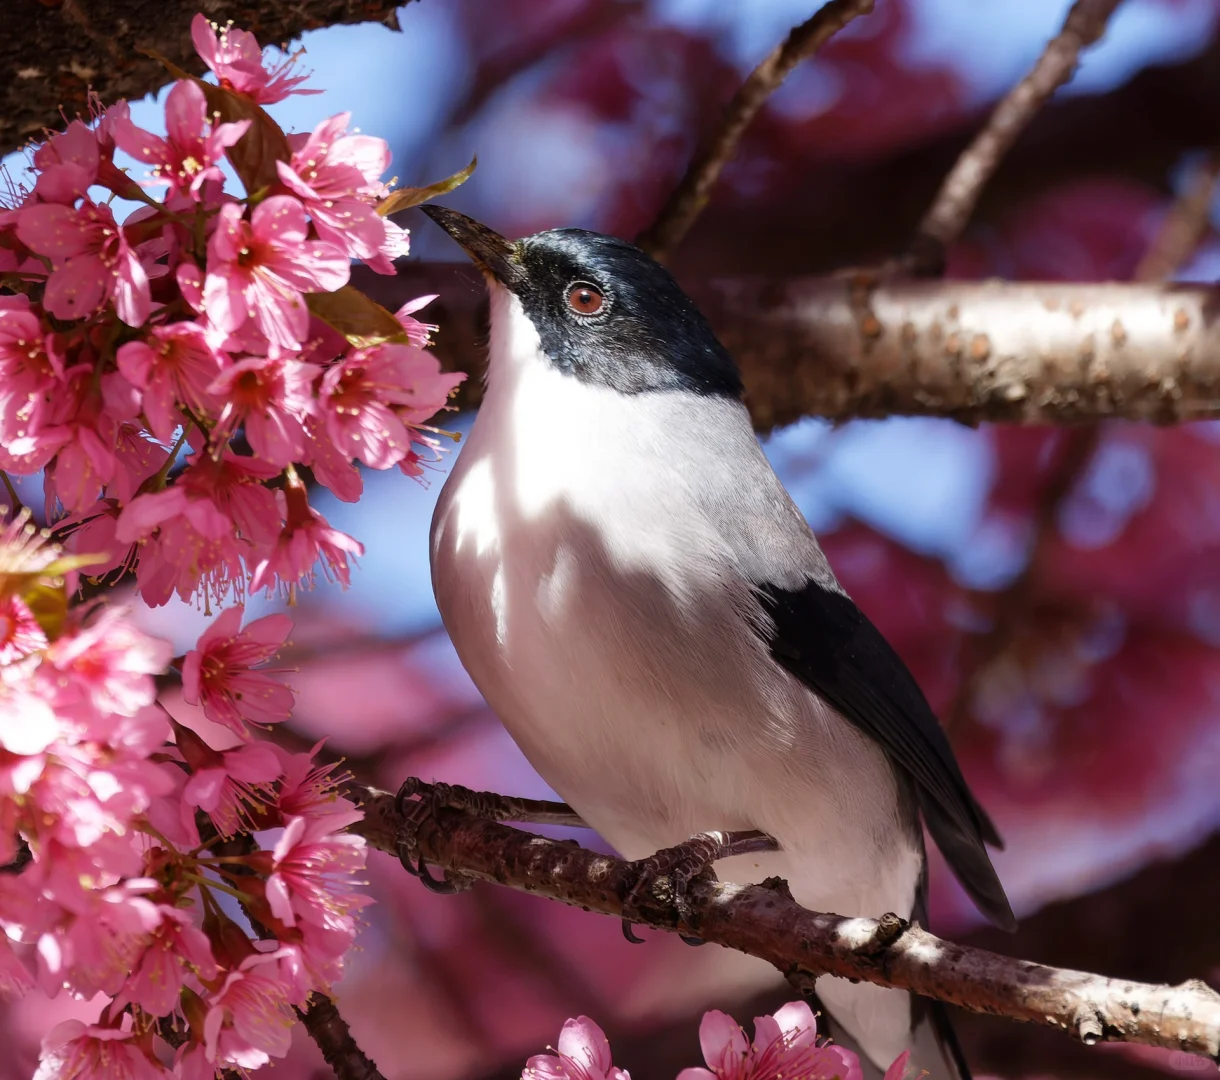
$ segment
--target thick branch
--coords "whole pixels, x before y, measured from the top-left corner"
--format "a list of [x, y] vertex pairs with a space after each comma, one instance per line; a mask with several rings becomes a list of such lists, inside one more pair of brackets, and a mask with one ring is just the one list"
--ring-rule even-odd
[[[1059, 423], [1118, 418], [1166, 423], [1220, 416], [1220, 289], [1194, 286], [985, 282], [877, 281], [841, 278], [686, 280], [682, 282], [740, 364], [756, 426], [764, 431], [811, 414], [837, 420], [898, 414], [950, 417], [965, 422]], [[446, 366], [481, 373], [485, 324], [483, 286], [469, 270], [424, 265], [407, 267], [396, 279], [358, 279], [390, 305], [429, 291], [442, 294], [425, 315], [442, 326], [436, 348]], [[460, 403], [475, 405], [481, 386], [472, 378]]]
[[[792, 978], [828, 974], [907, 990], [981, 1012], [1062, 1029], [1084, 1042], [1121, 1041], [1164, 1047], [1217, 1059], [1220, 1054], [1220, 995], [1198, 980], [1173, 987], [1144, 984], [1036, 964], [946, 942], [917, 927], [891, 934], [892, 916], [878, 920], [809, 912], [794, 902], [784, 883], [775, 879], [748, 887], [697, 878], [687, 890], [685, 917], [680, 919], [674, 907], [649, 894], [628, 911], [623, 904], [633, 877], [628, 863], [583, 849], [571, 841], [557, 841], [441, 809], [438, 824], [412, 834], [426, 860], [465, 879], [480, 879], [662, 930], [691, 932], [699, 938], [764, 959]], [[396, 854], [406, 820], [397, 812], [394, 796], [368, 790], [352, 794], [362, 799], [367, 817], [357, 827], [376, 848]]]
[[998, 104], [987, 123], [964, 152], [944, 180], [934, 202], [922, 221], [912, 250], [919, 269], [940, 271], [947, 247], [962, 234], [982, 190], [1013, 143], [1055, 91], [1072, 77], [1082, 49], [1099, 40], [1119, 0], [1075, 0], [1060, 33], [1050, 41], [1032, 69]]
[[139, 98], [170, 81], [162, 65], [141, 54], [142, 49], [153, 50], [194, 74], [204, 71], [192, 48], [189, 29], [192, 16], [202, 9], [216, 24], [232, 21], [268, 45], [286, 43], [305, 31], [333, 24], [378, 21], [397, 29], [396, 9], [411, 0], [295, 0], [290, 4], [268, 4], [250, 0], [102, 0], [10, 0], [3, 5], [4, 34], [0, 34], [0, 151], [7, 152], [45, 129], [61, 127], [60, 107], [70, 117], [87, 111], [87, 95], [91, 87], [106, 104], [121, 98]]
[[858, 16], [872, 12], [875, 0], [830, 0], [810, 18], [792, 29], [783, 43], [776, 47], [751, 73], [727, 105], [720, 127], [710, 142], [695, 158], [662, 209], [653, 225], [636, 239], [640, 247], [662, 262], [684, 237], [706, 204], [723, 168], [733, 156], [743, 133], [768, 98], [800, 62], [815, 53], [840, 30]]

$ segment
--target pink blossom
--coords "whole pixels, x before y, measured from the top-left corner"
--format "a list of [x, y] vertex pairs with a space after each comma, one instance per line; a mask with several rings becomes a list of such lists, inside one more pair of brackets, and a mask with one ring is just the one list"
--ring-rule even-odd
[[207, 1059], [219, 1066], [233, 1066], [244, 1069], [254, 1069], [268, 1063], [271, 1057], [282, 1057], [287, 1054], [291, 1041], [291, 1029], [297, 1020], [292, 1009], [293, 999], [302, 1000], [281, 970], [282, 951], [247, 957], [240, 965], [238, 970], [230, 973], [218, 993], [212, 998], [204, 1023], [204, 1042]]
[[128, 342], [117, 349], [118, 369], [130, 383], [141, 391], [141, 404], [151, 432], [162, 441], [169, 442], [178, 427], [187, 421], [179, 407], [190, 409], [196, 417], [211, 416], [220, 406], [208, 389], [221, 370], [226, 359], [210, 346], [205, 330], [194, 322], [176, 322], [152, 328], [148, 339]]
[[9, 1001], [22, 996], [33, 986], [33, 980], [26, 966], [13, 950], [5, 934], [0, 930], [0, 1002]]
[[37, 432], [47, 420], [55, 389], [64, 377], [63, 358], [50, 346], [51, 336], [31, 309], [27, 297], [21, 296], [0, 296], [0, 443], [6, 444]]
[[0, 665], [12, 664], [47, 647], [47, 637], [33, 613], [22, 598], [17, 595], [0, 593]]
[[394, 261], [409, 254], [409, 234], [407, 230], [386, 219], [382, 219], [385, 227], [385, 238], [377, 252], [363, 260], [368, 267], [378, 273], [386, 275], [393, 275], [397, 272]]
[[145, 1054], [136, 1040], [134, 1032], [86, 1025], [76, 1020], [67, 1020], [56, 1026], [43, 1041], [39, 1067], [32, 1080], [166, 1080], [169, 1075], [165, 1069]]
[[292, 94], [310, 94], [322, 91], [296, 89], [308, 75], [290, 75], [296, 57], [289, 57], [279, 66], [269, 71], [263, 64], [262, 51], [253, 34], [230, 26], [220, 27], [210, 22], [201, 14], [196, 14], [191, 25], [192, 40], [199, 56], [216, 75], [220, 85], [245, 95], [262, 104], [275, 103]]
[[319, 238], [332, 244], [352, 257], [373, 258], [387, 241], [386, 220], [376, 213], [371, 201], [383, 196], [386, 189], [379, 179], [391, 163], [388, 145], [383, 139], [345, 133], [351, 113], [342, 113], [321, 122], [310, 135], [298, 139], [290, 162], [277, 162], [277, 169], [281, 182], [304, 203], [310, 214]]
[[350, 556], [363, 554], [363, 546], [351, 537], [331, 527], [324, 517], [309, 506], [303, 487], [290, 485], [283, 494], [285, 502], [285, 524], [270, 554], [257, 563], [249, 585], [252, 590], [272, 589], [277, 580], [291, 592], [302, 581], [311, 588], [315, 580], [315, 566], [320, 559], [327, 577], [337, 579], [344, 587], [350, 583]]
[[557, 1054], [536, 1055], [529, 1059], [522, 1074], [522, 1080], [630, 1080], [629, 1073], [613, 1065], [608, 1040], [600, 1027], [588, 1017], [581, 1016], [564, 1022], [558, 1042]]
[[113, 300], [118, 317], [129, 325], [139, 326], [148, 318], [151, 302], [147, 273], [115, 221], [109, 206], [97, 205], [86, 199], [79, 209], [55, 204], [34, 205], [20, 210], [17, 222], [18, 237], [33, 251], [51, 259], [54, 267], [45, 287], [44, 305], [52, 315], [65, 320], [85, 318], [95, 313], [105, 301]]
[[176, 1008], [188, 965], [204, 980], [216, 978], [217, 971], [210, 944], [205, 934], [193, 925], [190, 914], [180, 909], [162, 905], [158, 908], [161, 922], [127, 982], [123, 995], [153, 1016], [166, 1016]]
[[306, 452], [307, 440], [303, 420], [311, 408], [312, 381], [316, 373], [309, 365], [286, 357], [254, 358], [238, 361], [221, 373], [209, 386], [209, 392], [226, 401], [218, 420], [217, 430], [221, 438], [229, 437], [243, 423], [248, 441], [258, 457], [281, 467], [302, 459]]
[[357, 457], [372, 468], [387, 468], [401, 460], [410, 448], [410, 435], [393, 408], [412, 401], [417, 369], [436, 365], [435, 359], [409, 346], [385, 344], [370, 349], [360, 350], [328, 369], [322, 381], [318, 402], [331, 439], [345, 458]]
[[432, 334], [439, 328], [435, 325], [422, 323], [414, 317], [414, 313], [437, 299], [437, 294], [423, 296], [407, 302], [395, 312], [395, 318], [406, 332], [409, 343], [417, 347], [422, 348], [428, 345]]
[[309, 316], [302, 293], [338, 290], [350, 277], [350, 262], [339, 249], [330, 244], [307, 238], [307, 222], [301, 202], [289, 196], [272, 196], [257, 205], [248, 222], [237, 205], [229, 202], [220, 208], [217, 225], [208, 244], [208, 271], [204, 287], [204, 303], [210, 322], [220, 330], [233, 334], [251, 318], [272, 345], [295, 350], [307, 335]]
[[179, 80], [171, 89], [166, 102], [167, 138], [161, 138], [142, 129], [125, 119], [114, 124], [114, 135], [117, 145], [137, 160], [150, 165], [156, 182], [169, 184], [171, 193], [188, 193], [196, 197], [206, 179], [224, 180], [217, 164], [227, 148], [233, 146], [249, 128], [251, 120], [211, 125], [204, 91], [192, 80]]
[[286, 819], [293, 816], [316, 817], [347, 813], [355, 809], [354, 804], [340, 795], [340, 777], [336, 775], [337, 766], [333, 764], [315, 764], [314, 758], [324, 744], [324, 739], [315, 744], [307, 753], [292, 753], [280, 747], [274, 747], [279, 757], [282, 775], [277, 804]]
[[40, 174], [35, 185], [35, 193], [45, 202], [71, 205], [78, 199], [85, 197], [89, 187], [97, 181], [101, 155], [96, 134], [82, 120], [75, 120], [68, 125], [65, 131], [52, 137], [34, 153], [34, 167]]
[[156, 692], [153, 676], [163, 673], [173, 654], [169, 643], [145, 634], [128, 621], [125, 611], [116, 608], [107, 610], [87, 625], [58, 639], [47, 652], [47, 662], [54, 671], [57, 707], [62, 708], [78, 701], [101, 714], [133, 715], [154, 700]]
[[267, 673], [254, 670], [270, 661], [282, 646], [293, 625], [287, 616], [274, 614], [255, 620], [243, 630], [239, 630], [245, 607], [239, 605], [225, 610], [199, 638], [196, 649], [187, 652], [182, 665], [183, 697], [190, 705], [202, 704], [206, 717], [242, 735], [246, 734], [245, 720], [255, 724], [267, 724], [285, 719], [292, 713], [293, 691]]
[[678, 1080], [862, 1080], [862, 1072], [856, 1055], [838, 1046], [818, 1042], [814, 1014], [805, 1002], [794, 1002], [781, 1007], [774, 1015], [755, 1018], [755, 1038], [752, 1046], [739, 1025], [727, 1014], [714, 1010], [706, 1012], [700, 1026], [700, 1040], [707, 1068], [686, 1068], [678, 1074]]
[[366, 898], [343, 889], [354, 872], [364, 868], [367, 846], [362, 838], [342, 833], [343, 828], [363, 818], [363, 811], [353, 809], [345, 814], [334, 814], [312, 818], [296, 817], [287, 821], [285, 830], [273, 852], [273, 871], [266, 881], [266, 897], [275, 917], [288, 926], [296, 925], [298, 916], [307, 923], [321, 924], [329, 913], [344, 915], [368, 902]]
[[363, 480], [359, 470], [353, 466], [350, 456], [345, 456], [328, 436], [320, 423], [311, 416], [306, 422], [305, 427], [309, 442], [306, 455], [301, 462], [310, 466], [316, 480], [328, 489], [339, 499], [346, 502], [357, 502], [363, 492]]
[[887, 1069], [882, 1080], [902, 1080], [906, 1077], [910, 1054], [909, 1050], [899, 1055], [891, 1064]]
[[53, 744], [61, 733], [57, 717], [46, 701], [36, 692], [27, 679], [0, 679], [0, 750], [19, 755], [38, 755]]
[[[142, 487], [165, 466], [169, 453], [165, 446], [155, 441], [144, 428], [142, 424], [132, 423], [121, 423], [115, 437], [114, 455], [115, 467], [113, 476], [107, 485], [107, 494], [125, 504], [131, 501]], [[108, 377], [116, 381], [127, 382], [117, 372], [103, 377], [104, 385]]]
[[251, 809], [274, 804], [272, 784], [280, 775], [278, 758], [270, 747], [263, 743], [248, 743], [232, 751], [212, 752], [212, 763], [203, 767], [196, 766], [184, 789], [183, 800], [190, 805], [198, 806], [208, 814], [222, 835], [233, 836], [251, 821]]

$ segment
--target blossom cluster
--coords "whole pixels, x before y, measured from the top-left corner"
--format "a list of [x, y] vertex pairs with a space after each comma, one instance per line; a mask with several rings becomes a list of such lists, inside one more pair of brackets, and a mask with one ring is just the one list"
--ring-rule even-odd
[[[345, 583], [360, 543], [332, 527], [309, 503], [303, 470], [344, 501], [359, 499], [362, 479], [353, 462], [417, 475], [438, 446], [426, 423], [446, 402], [462, 376], [443, 372], [427, 345], [430, 329], [413, 316], [425, 298], [392, 315], [348, 284], [353, 258], [387, 275], [408, 248], [407, 233], [387, 218], [389, 149], [383, 139], [348, 132], [348, 114], [328, 118], [308, 134], [286, 135], [261, 107], [303, 90], [290, 61], [270, 69], [252, 35], [195, 18], [191, 28], [196, 48], [218, 82], [181, 77], [167, 94], [165, 137], [137, 127], [123, 101], [52, 137], [32, 154], [32, 186], [14, 189], [11, 206], [0, 213], [0, 411], [0, 470], [17, 477], [43, 472], [46, 512], [71, 551], [104, 555], [89, 570], [94, 577], [133, 571], [145, 602], [242, 600], [247, 590], [293, 591], [321, 571]], [[138, 181], [114, 163], [118, 149], [148, 168]], [[114, 196], [142, 204], [120, 223], [110, 205]], [[246, 188], [243, 196], [226, 190], [225, 159]]]
[[[286, 1053], [296, 1008], [337, 980], [366, 898], [352, 891], [351, 876], [365, 865], [364, 842], [344, 831], [361, 813], [338, 792], [338, 779], [310, 753], [294, 754], [250, 737], [249, 725], [282, 721], [292, 709], [292, 692], [266, 667], [292, 628], [286, 615], [269, 615], [241, 628], [242, 607], [225, 610], [184, 657], [173, 660], [169, 646], [139, 631], [124, 608], [68, 603], [79, 558], [67, 557], [21, 514], [0, 531], [0, 864], [20, 869], [0, 877], [0, 998], [30, 990], [110, 998], [96, 1025], [67, 1022], [49, 1033], [38, 1080], [112, 1076], [201, 1078], [230, 1067], [252, 1069]], [[175, 722], [157, 702], [155, 678], [175, 666], [181, 672], [184, 697], [234, 737], [216, 750], [196, 732]], [[261, 851], [251, 834], [278, 833], [273, 849]]]
[[[706, 1012], [700, 1026], [700, 1041], [706, 1067], [685, 1068], [676, 1080], [862, 1080], [863, 1072], [856, 1054], [817, 1035], [815, 1016], [806, 1002], [791, 1002], [772, 1015], [755, 1018], [755, 1037], [753, 1042], [731, 1016], [716, 1010]], [[522, 1080], [631, 1080], [628, 1072], [613, 1065], [609, 1043], [601, 1028], [586, 1016], [568, 1020], [562, 1029], [555, 1052], [531, 1057], [522, 1073]], [[904, 1080], [908, 1073], [909, 1051], [900, 1055], [887, 1069], [883, 1080]]]
[[[321, 570], [345, 583], [359, 542], [331, 527], [309, 503], [309, 478], [350, 502], [362, 493], [357, 463], [416, 476], [438, 445], [426, 421], [444, 405], [460, 377], [441, 373], [414, 301], [391, 315], [348, 284], [353, 258], [384, 274], [407, 249], [407, 234], [384, 216], [412, 193], [387, 198], [385, 141], [347, 132], [348, 116], [331, 117], [306, 135], [286, 135], [261, 107], [305, 90], [291, 60], [269, 67], [252, 35], [196, 17], [191, 35], [215, 82], [181, 76], [167, 94], [165, 137], [136, 127], [124, 102], [72, 123], [33, 152], [29, 188], [13, 187], [0, 216], [0, 476], [11, 505], [0, 505], [0, 869], [0, 1000], [32, 990], [106, 1001], [95, 1023], [64, 1022], [46, 1037], [37, 1079], [209, 1077], [254, 1069], [287, 1052], [297, 1009], [336, 983], [367, 899], [353, 888], [366, 856], [364, 841], [346, 831], [362, 814], [341, 792], [344, 779], [310, 753], [290, 753], [253, 733], [290, 716], [294, 695], [269, 665], [292, 629], [288, 617], [273, 613], [242, 626], [245, 595], [255, 590], [292, 592]], [[132, 579], [143, 602], [228, 603], [185, 656], [140, 630], [128, 609], [80, 598], [84, 585]], [[179, 679], [183, 698], [211, 721], [206, 737], [173, 717], [158, 699], [158, 682]], [[46, 528], [37, 529], [11, 478], [42, 474]], [[148, 169], [138, 179], [116, 165], [120, 150]], [[120, 222], [113, 199], [140, 204]], [[244, 195], [226, 190], [229, 169], [241, 180]]]

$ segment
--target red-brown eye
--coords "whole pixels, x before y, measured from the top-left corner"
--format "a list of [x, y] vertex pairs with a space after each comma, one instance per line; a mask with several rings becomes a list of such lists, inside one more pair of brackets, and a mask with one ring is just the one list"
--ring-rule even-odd
[[604, 297], [601, 291], [594, 285], [584, 282], [578, 282], [569, 287], [568, 298], [568, 303], [571, 309], [576, 313], [583, 316], [590, 316], [598, 314], [604, 306]]

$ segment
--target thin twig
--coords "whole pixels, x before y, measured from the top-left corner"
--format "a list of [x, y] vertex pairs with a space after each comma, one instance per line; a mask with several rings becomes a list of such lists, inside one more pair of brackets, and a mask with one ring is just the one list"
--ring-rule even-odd
[[652, 225], [637, 237], [636, 244], [662, 262], [681, 241], [705, 206], [724, 167], [733, 156], [743, 133], [767, 99], [781, 84], [796, 65], [813, 54], [855, 17], [872, 12], [875, 0], [831, 0], [809, 19], [792, 29], [784, 42], [771, 52], [750, 74], [728, 104], [721, 124], [713, 139], [693, 160]]
[[581, 848], [572, 841], [557, 841], [442, 808], [420, 828], [398, 811], [395, 796], [369, 789], [349, 788], [348, 795], [362, 802], [366, 818], [353, 827], [378, 849], [397, 854], [403, 843], [446, 872], [502, 885], [665, 931], [678, 931], [766, 960], [790, 977], [832, 975], [911, 991], [973, 1010], [1058, 1028], [1087, 1043], [1114, 1041], [1157, 1046], [1216, 1059], [1220, 1054], [1220, 994], [1195, 979], [1173, 987], [1138, 983], [1036, 964], [946, 942], [913, 925], [892, 933], [893, 915], [879, 920], [810, 912], [797, 904], [780, 879], [746, 887], [697, 877], [687, 889], [682, 914], [661, 893], [639, 895], [629, 909], [624, 901], [636, 880], [630, 863]]
[[963, 232], [983, 189], [1014, 142], [1056, 90], [1071, 78], [1083, 49], [1099, 40], [1120, 0], [1075, 0], [1061, 31], [1048, 44], [1032, 69], [999, 103], [980, 132], [960, 156], [944, 180], [932, 205], [922, 220], [904, 268], [923, 274], [939, 274], [943, 268], [946, 250]]
[[1169, 279], [1191, 258], [1210, 227], [1210, 214], [1220, 179], [1220, 151], [1213, 150], [1192, 172], [1181, 195], [1170, 208], [1160, 231], [1137, 267], [1134, 278], [1138, 281], [1160, 281]]
[[331, 999], [314, 991], [305, 1010], [296, 1010], [307, 1031], [322, 1053], [324, 1059], [334, 1072], [337, 1080], [386, 1080], [373, 1061], [364, 1054], [351, 1035], [349, 1028]]

